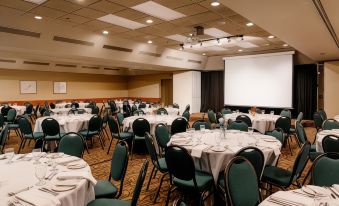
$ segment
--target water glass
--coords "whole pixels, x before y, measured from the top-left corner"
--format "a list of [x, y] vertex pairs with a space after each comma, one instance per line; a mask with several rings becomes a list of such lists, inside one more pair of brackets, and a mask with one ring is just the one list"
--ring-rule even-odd
[[251, 136], [253, 133], [254, 129], [252, 127], [248, 127], [248, 132]]
[[59, 169], [56, 168], [58, 164], [56, 160], [57, 159], [52, 159], [52, 167], [51, 171], [56, 171]]
[[162, 117], [164, 114], [164, 112], [162, 110], [160, 114], [161, 114]]
[[205, 131], [205, 126], [206, 125], [202, 124], [200, 126], [200, 131], [203, 132]]
[[41, 186], [45, 184], [44, 177], [46, 176], [47, 168], [45, 164], [38, 164], [37, 166], [36, 164], [35, 170], [35, 174], [36, 178], [40, 181], [35, 185], [40, 186]]
[[14, 148], [8, 148], [4, 150], [4, 153], [7, 160], [8, 158], [8, 162], [6, 163], [11, 164], [12, 162], [12, 158], [14, 157], [15, 153], [14, 152]]
[[220, 148], [221, 141], [223, 134], [223, 132], [221, 132], [221, 133], [216, 135], [215, 138], [215, 140], [217, 148]]
[[261, 114], [265, 114], [265, 110], [261, 110]]
[[239, 109], [238, 110], [237, 108], [236, 113], [239, 113]]
[[274, 115], [274, 111], [270, 111], [270, 115], [274, 116], [272, 115]]
[[33, 164], [39, 164], [40, 162], [39, 161], [39, 157], [41, 153], [41, 149], [40, 148], [38, 149], [33, 149], [32, 152], [33, 159], [35, 160]]

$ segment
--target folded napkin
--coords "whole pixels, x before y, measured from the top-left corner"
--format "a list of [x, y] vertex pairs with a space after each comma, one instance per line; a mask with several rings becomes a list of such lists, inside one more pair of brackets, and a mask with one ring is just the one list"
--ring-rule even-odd
[[60, 164], [64, 165], [69, 163], [72, 162], [76, 161], [81, 160], [80, 158], [73, 156], [66, 156], [68, 157], [64, 157], [56, 160], [57, 163]]
[[309, 197], [303, 196], [296, 193], [291, 192], [279, 191], [270, 196], [270, 197], [268, 198], [281, 203], [285, 203], [287, 205], [302, 206], [313, 205], [314, 203], [314, 199]]
[[92, 174], [86, 171], [70, 171], [68, 172], [63, 172], [58, 174], [57, 179], [60, 180], [80, 179], [85, 179], [89, 181], [93, 186], [95, 186], [97, 182], [93, 176], [92, 175]]
[[39, 191], [40, 190], [30, 189], [32, 190], [25, 191], [20, 193], [16, 195], [17, 199], [18, 199], [36, 206], [60, 206], [61, 204], [61, 203], [58, 198], [50, 194]]
[[203, 145], [198, 145], [192, 148], [191, 155], [191, 156], [199, 158], [201, 158], [203, 150], [205, 150], [205, 149], [210, 147], [209, 145], [201, 144]]

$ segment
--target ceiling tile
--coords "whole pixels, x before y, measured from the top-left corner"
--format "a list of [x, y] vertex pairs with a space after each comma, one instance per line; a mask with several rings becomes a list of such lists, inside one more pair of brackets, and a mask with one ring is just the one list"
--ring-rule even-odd
[[24, 11], [16, 9], [3, 6], [0, 6], [0, 13], [3, 15], [20, 15], [24, 13]]
[[119, 4], [120, 5], [122, 5], [126, 7], [132, 7], [139, 4], [146, 2], [148, 0], [108, 0], [108, 1]]
[[83, 6], [87, 6], [96, 2], [101, 1], [99, 0], [67, 0], [67, 1]]
[[95, 30], [100, 30], [111, 27], [112, 25], [108, 23], [103, 22], [98, 20], [95, 20], [87, 22], [81, 25], [84, 27], [87, 27], [91, 29], [92, 30], [97, 31]]
[[188, 16], [195, 15], [201, 13], [207, 12], [209, 10], [204, 7], [197, 4], [193, 4], [191, 5], [190, 5], [178, 8], [179, 9], [175, 9], [175, 10]]
[[199, 5], [203, 6], [211, 11], [215, 12], [216, 13], [223, 16], [224, 17], [232, 16], [237, 14], [237, 13], [227, 7], [222, 4], [220, 6], [214, 7], [209, 4], [211, 4], [211, 0], [206, 0], [204, 1], [199, 3]]
[[144, 27], [148, 26], [147, 25], [125, 18], [113, 14], [109, 14], [98, 18], [98, 20], [115, 25], [124, 27], [130, 29], [138, 29]]
[[91, 19], [77, 15], [72, 14], [68, 14], [66, 15], [61, 17], [58, 19], [65, 21], [78, 24], [81, 24], [86, 22], [91, 21]]
[[125, 32], [117, 35], [120, 36], [123, 38], [128, 39], [134, 37], [140, 36], [144, 36], [146, 34], [138, 31], [132, 30], [127, 32]]
[[169, 8], [174, 9], [188, 5], [196, 3], [202, 0], [154, 0], [154, 2], [156, 2], [164, 6]]
[[130, 31], [129, 29], [123, 27], [112, 25], [114, 26], [110, 25], [110, 27], [106, 28], [104, 29], [108, 31], [109, 31], [110, 34], [120, 33]]
[[96, 9], [96, 10], [111, 14], [122, 10], [126, 8], [126, 7], [120, 5], [106, 0], [102, 0], [104, 1], [100, 1], [89, 6], [89, 8]]
[[31, 13], [32, 13], [42, 16], [53, 18], [57, 18], [66, 14], [65, 12], [59, 10], [53, 9], [46, 7], [42, 6], [38, 6], [40, 7], [37, 7], [29, 11]]
[[74, 14], [75, 14], [85, 17], [89, 18], [96, 19], [100, 17], [105, 15], [106, 13], [92, 9], [87, 8], [83, 8], [73, 13]]
[[51, 8], [60, 10], [66, 12], [72, 12], [76, 10], [81, 8], [82, 7], [76, 4], [71, 3], [67, 1], [61, 0], [49, 0], [43, 5], [50, 8]]
[[35, 4], [20, 0], [0, 0], [0, 5], [5, 6], [12, 8], [19, 9], [17, 10], [27, 11], [35, 7], [37, 5]]
[[240, 15], [234, 15], [232, 16], [226, 17], [232, 21], [240, 24], [243, 25], [251, 21], [249, 21], [249, 20], [245, 18]]
[[148, 15], [132, 9], [126, 9], [121, 11], [120, 11], [116, 13], [115, 14], [115, 15], [125, 18], [132, 20], [134, 20], [147, 17]]

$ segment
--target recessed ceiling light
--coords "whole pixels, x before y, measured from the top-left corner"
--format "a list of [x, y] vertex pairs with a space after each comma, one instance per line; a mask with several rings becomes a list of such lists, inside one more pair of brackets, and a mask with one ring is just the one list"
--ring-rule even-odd
[[108, 23], [116, 25], [130, 29], [138, 29], [144, 27], [146, 27], [146, 25], [141, 23], [137, 22], [121, 17], [112, 14], [108, 14], [108, 15], [103, 16], [97, 19], [99, 20]]
[[283, 44], [284, 47], [290, 46], [287, 44]]
[[266, 42], [265, 46], [269, 46], [271, 44], [267, 43]]
[[270, 39], [272, 39], [276, 37], [272, 35], [271, 35], [267, 37]]
[[255, 25], [251, 22], [250, 22], [245, 25], [249, 27]]
[[103, 31], [102, 32], [102, 33], [107, 35], [109, 32], [105, 30]]
[[146, 19], [146, 23], [150, 24], [154, 22], [153, 21], [152, 19], [148, 19], [147, 21]]
[[46, 1], [48, 0], [25, 0], [25, 1], [37, 4], [41, 4], [45, 2]]
[[150, 40], [147, 41], [148, 44], [152, 44], [153, 42]]
[[43, 18], [40, 16], [34, 16], [35, 19], [41, 20]]
[[213, 1], [212, 3], [211, 1], [211, 6], [214, 6], [215, 7], [220, 5], [221, 4], [217, 1]]
[[240, 49], [237, 51], [241, 52], [244, 50]]
[[203, 56], [207, 55], [205, 54], [207, 53], [202, 53]]

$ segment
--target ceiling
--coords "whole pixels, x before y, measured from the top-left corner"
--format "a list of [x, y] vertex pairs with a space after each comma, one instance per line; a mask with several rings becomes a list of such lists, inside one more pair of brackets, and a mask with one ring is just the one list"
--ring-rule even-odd
[[[256, 23], [252, 26], [246, 26], [250, 21], [229, 8], [223, 5], [216, 7], [210, 6], [211, 0], [154, 0], [154, 2], [180, 13], [184, 15], [184, 17], [168, 21], [160, 18], [155, 17], [131, 8], [143, 3], [148, 2], [147, 0], [47, 0], [40, 4], [37, 4], [22, 0], [0, 0], [0, 13], [3, 9], [12, 14], [27, 18], [32, 18], [37, 15], [44, 18], [40, 21], [51, 20], [55, 22], [75, 28], [83, 29], [103, 35], [101, 31], [105, 30], [109, 32], [108, 36], [113, 37], [122, 38], [138, 42], [145, 43], [151, 39], [153, 45], [166, 48], [179, 49], [180, 40], [178, 41], [168, 38], [168, 36], [175, 35], [181, 35], [187, 37], [192, 31], [194, 26], [203, 26], [205, 30], [210, 29], [214, 30], [217, 29], [232, 35], [244, 34], [244, 40], [234, 40], [230, 43], [225, 42], [220, 46], [215, 42], [194, 48], [188, 48], [184, 51], [200, 54], [206, 54], [207, 56], [228, 55], [256, 52], [271, 52], [293, 49], [278, 38], [268, 39], [271, 34], [262, 29]], [[124, 18], [146, 25], [137, 29], [130, 29], [104, 22], [97, 19], [111, 13], [116, 16]], [[213, 36], [204, 34], [201, 38], [212, 38]], [[150, 25], [145, 21], [150, 19], [154, 21]]]

